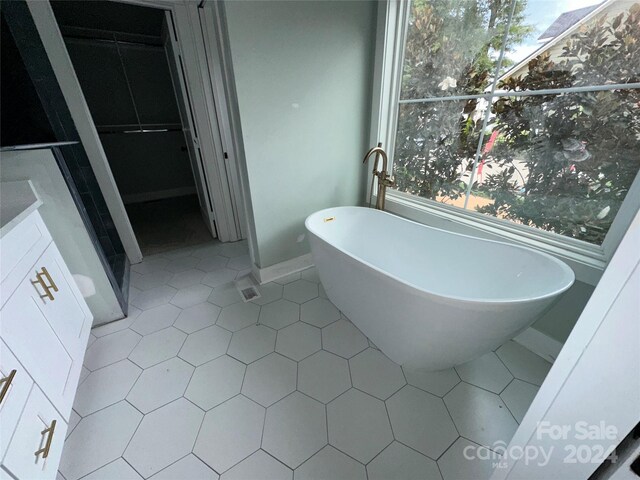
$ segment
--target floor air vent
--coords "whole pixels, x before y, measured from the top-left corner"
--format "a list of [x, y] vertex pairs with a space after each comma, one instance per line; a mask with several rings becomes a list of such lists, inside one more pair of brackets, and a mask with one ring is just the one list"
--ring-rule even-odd
[[261, 296], [252, 278], [248, 275], [235, 281], [236, 287], [240, 293], [242, 298], [244, 302], [246, 302], [260, 298]]

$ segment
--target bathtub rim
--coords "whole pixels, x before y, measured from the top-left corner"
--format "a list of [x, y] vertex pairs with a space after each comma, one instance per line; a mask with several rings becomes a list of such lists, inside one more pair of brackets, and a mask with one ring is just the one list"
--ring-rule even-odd
[[[305, 220], [305, 227], [308, 232], [332, 247], [353, 259], [383, 275], [415, 290], [435, 297], [467, 303], [479, 303], [488, 305], [515, 304], [532, 302], [557, 297], [568, 290], [575, 282], [575, 272], [564, 262], [549, 254], [527, 246], [513, 244], [498, 240], [487, 239], [471, 235], [464, 234], [420, 223], [394, 214], [389, 212], [366, 207], [354, 206], [339, 206], [319, 210], [309, 215]], [[448, 234], [455, 235], [485, 242], [495, 243], [535, 253], [544, 257], [559, 265], [562, 270], [569, 275], [570, 281], [564, 286], [541, 295], [528, 297], [518, 297], [502, 299], [490, 298], [489, 299], [462, 297], [454, 295], [446, 295], [428, 290], [396, 276], [361, 258], [335, 245], [310, 227], [312, 217], [321, 216], [326, 212], [334, 212], [338, 210], [372, 210], [379, 214], [383, 214], [395, 217], [423, 228], [437, 230]]]

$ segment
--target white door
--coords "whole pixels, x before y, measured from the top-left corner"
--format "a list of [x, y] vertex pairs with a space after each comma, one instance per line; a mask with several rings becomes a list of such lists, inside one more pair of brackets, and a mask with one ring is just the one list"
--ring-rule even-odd
[[214, 238], [218, 237], [215, 222], [213, 202], [210, 192], [210, 183], [208, 179], [200, 146], [187, 83], [185, 77], [185, 69], [179, 45], [175, 36], [171, 12], [167, 11], [165, 15], [164, 36], [164, 46], [171, 75], [175, 94], [180, 114], [182, 126], [193, 172], [203, 220]]

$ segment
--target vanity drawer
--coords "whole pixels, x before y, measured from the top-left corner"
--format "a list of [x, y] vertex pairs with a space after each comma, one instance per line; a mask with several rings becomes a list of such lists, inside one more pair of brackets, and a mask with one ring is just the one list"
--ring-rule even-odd
[[38, 387], [34, 386], [18, 424], [4, 459], [3, 466], [14, 476], [19, 479], [55, 479], [62, 452], [67, 426], [64, 420]]
[[26, 274], [31, 265], [38, 259], [51, 241], [51, 237], [39, 213], [34, 212], [20, 224], [16, 226], [2, 238], [2, 245], [0, 249], [0, 304], [4, 304]]
[[0, 316], [0, 330], [4, 341], [51, 401], [67, 419], [70, 412], [81, 368], [91, 323], [91, 316], [83, 305], [79, 292], [55, 245], [51, 243], [29, 271], [27, 275], [3, 307]]
[[20, 416], [28, 397], [33, 384], [32, 380], [26, 371], [13, 355], [4, 342], [0, 342], [0, 378], [2, 382], [0, 387], [0, 459], [3, 458], [13, 433], [19, 420]]

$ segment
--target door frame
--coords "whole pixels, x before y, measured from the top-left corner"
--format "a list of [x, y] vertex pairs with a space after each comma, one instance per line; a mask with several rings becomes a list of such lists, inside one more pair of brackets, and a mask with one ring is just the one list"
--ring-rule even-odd
[[[242, 192], [242, 187], [236, 175], [228, 173], [224, 158], [229, 156], [229, 150], [226, 150], [218, 118], [228, 116], [227, 111], [221, 111], [211, 87], [207, 58], [200, 23], [197, 4], [186, 1], [164, 0], [112, 0], [119, 2], [161, 9], [171, 13], [179, 47], [184, 61], [186, 81], [189, 91], [211, 196], [218, 237], [223, 242], [240, 240], [244, 235], [246, 216], [243, 209], [233, 197], [231, 192]], [[77, 127], [82, 144], [85, 148], [117, 230], [131, 263], [139, 263], [143, 257], [96, 129], [49, 1], [28, 0], [28, 5], [54, 71]]]
[[[636, 425], [639, 419], [640, 379], [638, 368], [640, 361], [640, 326], [638, 319], [640, 304], [636, 298], [640, 283], [640, 211], [632, 221], [571, 333], [506, 449], [507, 454], [491, 476], [491, 480], [554, 478], [587, 479], [601, 463], [600, 448], [608, 452], [617, 446]], [[596, 429], [594, 438], [580, 438], [585, 426]], [[567, 461], [571, 453], [579, 449], [587, 458], [573, 457], [572, 461]], [[536, 464], [545, 451], [548, 455], [548, 462], [543, 466]], [[568, 428], [565, 433], [559, 434], [561, 428]], [[518, 455], [528, 453], [529, 459]]]

